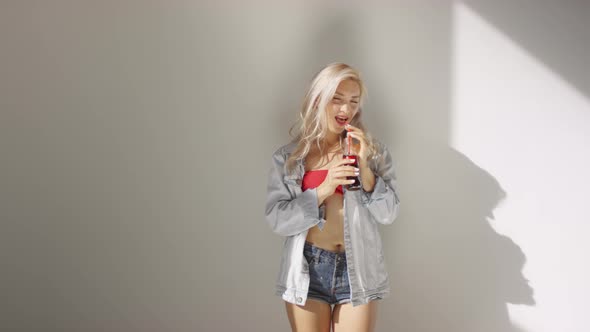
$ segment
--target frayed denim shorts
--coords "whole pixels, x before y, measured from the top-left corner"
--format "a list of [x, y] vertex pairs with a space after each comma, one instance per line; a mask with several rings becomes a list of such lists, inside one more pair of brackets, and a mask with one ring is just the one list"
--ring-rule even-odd
[[347, 269], [346, 257], [344, 252], [337, 253], [314, 246], [310, 243], [306, 242], [304, 248], [304, 255], [309, 265], [310, 283], [308, 293], [308, 298], [318, 300], [332, 305], [346, 303], [350, 302], [350, 288]]

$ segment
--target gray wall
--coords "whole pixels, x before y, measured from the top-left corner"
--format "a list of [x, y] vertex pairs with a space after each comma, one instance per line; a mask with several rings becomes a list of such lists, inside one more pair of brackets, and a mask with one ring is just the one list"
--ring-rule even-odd
[[[361, 69], [370, 92], [365, 117], [370, 131], [390, 147], [396, 158], [403, 208], [396, 224], [381, 228], [394, 293], [381, 304], [377, 331], [518, 331], [510, 322], [506, 300], [497, 290], [512, 292], [514, 301], [532, 305], [534, 301], [509, 278], [520, 273], [524, 254], [510, 238], [497, 234], [484, 218], [506, 194], [494, 177], [449, 146], [452, 2], [438, 1], [372, 2], [368, 4], [333, 2], [299, 4], [168, 1], [51, 1], [4, 1], [0, 7], [0, 157], [0, 267], [0, 328], [12, 331], [281, 331], [289, 329], [282, 301], [273, 295], [282, 238], [271, 233], [263, 218], [267, 171], [272, 151], [289, 140], [288, 132], [312, 75], [330, 61], [344, 61]], [[501, 26], [588, 96], [590, 90], [587, 60], [588, 5], [582, 2], [562, 2], [562, 16], [550, 15], [556, 6], [528, 2], [529, 10], [477, 1], [466, 2]], [[500, 262], [494, 274], [480, 272], [490, 259]], [[464, 263], [454, 258], [469, 250], [477, 259]], [[549, 26], [539, 23], [545, 16], [557, 20]]]

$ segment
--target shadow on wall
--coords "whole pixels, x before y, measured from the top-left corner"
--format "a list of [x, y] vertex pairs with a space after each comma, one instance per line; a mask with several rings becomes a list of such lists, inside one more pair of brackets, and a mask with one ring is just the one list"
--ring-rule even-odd
[[[404, 136], [397, 155], [399, 162], [398, 173], [402, 190], [402, 214], [392, 228], [383, 228], [391, 274], [392, 294], [381, 310], [378, 324], [383, 331], [451, 331], [455, 332], [484, 331], [518, 332], [524, 330], [511, 324], [507, 304], [535, 305], [534, 292], [521, 272], [527, 258], [518, 245], [504, 235], [496, 233], [489, 223], [497, 206], [507, 195], [494, 177], [459, 152], [445, 145], [445, 141], [430, 141], [418, 139], [410, 134]], [[519, 6], [474, 0], [465, 0], [466, 4], [587, 96], [590, 95], [590, 84], [587, 65], [589, 36], [586, 32], [590, 11], [582, 8], [589, 5], [579, 2], [569, 4], [532, 1], [519, 2]]]
[[403, 212], [387, 239], [391, 275], [392, 293], [388, 303], [393, 303], [393, 307], [382, 306], [379, 325], [385, 330], [402, 331], [452, 331], [456, 332], [489, 331], [520, 331], [511, 325], [507, 303], [534, 305], [533, 291], [522, 273], [526, 258], [519, 246], [506, 236], [495, 232], [488, 220], [493, 219], [493, 210], [507, 196], [497, 181], [488, 173], [459, 152], [437, 142], [421, 142], [417, 139], [412, 141], [412, 150], [404, 153], [399, 172], [405, 176]]

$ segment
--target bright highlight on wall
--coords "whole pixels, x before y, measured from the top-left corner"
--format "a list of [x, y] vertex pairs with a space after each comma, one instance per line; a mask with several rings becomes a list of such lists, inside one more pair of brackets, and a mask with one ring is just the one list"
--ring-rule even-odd
[[452, 99], [451, 146], [465, 155], [496, 178], [508, 196], [495, 212], [496, 219], [489, 221], [496, 231], [509, 237], [522, 249], [527, 259], [523, 272], [534, 291], [535, 306], [507, 304], [513, 324], [525, 331], [534, 332], [569, 332], [590, 331], [590, 319], [587, 314], [590, 295], [590, 268], [587, 254], [590, 250], [590, 220], [588, 211], [590, 206], [590, 99], [536, 58], [464, 4], [456, 1], [453, 11]]

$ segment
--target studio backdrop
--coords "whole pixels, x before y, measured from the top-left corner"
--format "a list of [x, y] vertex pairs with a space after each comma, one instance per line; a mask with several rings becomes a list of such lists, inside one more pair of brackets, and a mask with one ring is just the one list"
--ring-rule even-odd
[[401, 212], [394, 224], [380, 227], [392, 291], [379, 305], [377, 331], [464, 332], [577, 332], [590, 330], [588, 307], [590, 271], [587, 263], [590, 122], [590, 7], [583, 1], [354, 1], [55, 1], [4, 1], [0, 6], [0, 306], [0, 330], [16, 331], [289, 331], [284, 303], [274, 292], [284, 238], [272, 233], [264, 218], [266, 183], [272, 152], [290, 140], [289, 129], [296, 119], [311, 77], [326, 64], [339, 60], [360, 70], [369, 92], [363, 115], [368, 130], [391, 149], [398, 178]]

